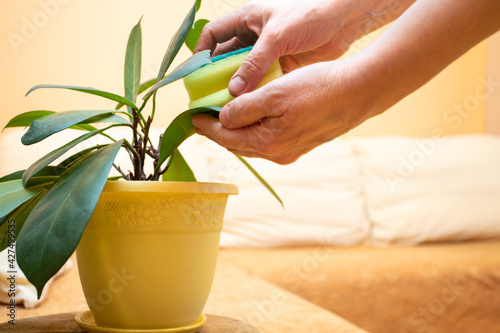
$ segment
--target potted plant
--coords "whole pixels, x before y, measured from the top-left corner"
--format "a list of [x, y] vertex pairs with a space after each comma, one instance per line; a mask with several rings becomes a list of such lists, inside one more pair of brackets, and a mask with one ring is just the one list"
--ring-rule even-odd
[[[125, 96], [87, 87], [38, 85], [27, 92], [44, 88], [67, 89], [102, 97], [118, 103], [114, 110], [53, 112], [49, 111], [30, 111], [14, 117], [5, 127], [29, 127], [21, 140], [26, 145], [34, 144], [55, 133], [68, 129], [80, 130], [84, 134], [48, 153], [26, 169], [0, 178], [0, 232], [1, 250], [16, 247], [17, 261], [30, 282], [36, 287], [39, 298], [45, 284], [62, 266], [76, 249], [82, 284], [91, 313], [81, 313], [76, 320], [89, 332], [97, 327], [125, 329], [174, 329], [178, 332], [196, 330], [206, 321], [201, 313], [209, 293], [216, 264], [220, 231], [228, 195], [237, 193], [236, 186], [229, 184], [199, 183], [178, 149], [182, 142], [195, 132], [190, 119], [196, 113], [207, 113], [217, 116], [221, 106], [207, 106], [190, 109], [177, 116], [159, 138], [150, 138], [150, 132], [155, 114], [156, 91], [211, 62], [209, 51], [197, 53], [165, 75], [183, 43], [193, 49], [205, 20], [193, 21], [202, 0], [197, 0], [169, 44], [156, 79], [140, 83], [141, 63], [141, 21], [132, 30], [127, 44], [125, 62]], [[53, 163], [77, 145], [96, 136], [106, 137], [111, 143], [95, 145], [68, 156], [61, 162]], [[114, 162], [119, 150], [125, 150], [130, 157], [131, 167], [128, 172]], [[130, 128], [130, 138], [115, 139], [108, 131], [115, 127]], [[276, 193], [244, 160], [240, 158], [278, 200]], [[148, 174], [145, 170], [146, 159], [153, 163], [153, 171]], [[114, 167], [121, 176], [108, 177]], [[136, 103], [139, 94], [144, 94], [141, 103]], [[150, 106], [150, 115], [145, 116], [145, 107]]]

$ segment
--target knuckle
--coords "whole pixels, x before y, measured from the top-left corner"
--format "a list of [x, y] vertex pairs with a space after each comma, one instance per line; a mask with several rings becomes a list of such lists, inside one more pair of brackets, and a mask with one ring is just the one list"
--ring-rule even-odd
[[262, 63], [258, 58], [257, 60], [256, 56], [251, 53], [246, 57], [246, 58], [242, 65], [242, 68], [244, 72], [251, 76], [254, 76], [261, 73], [263, 69], [262, 67]]

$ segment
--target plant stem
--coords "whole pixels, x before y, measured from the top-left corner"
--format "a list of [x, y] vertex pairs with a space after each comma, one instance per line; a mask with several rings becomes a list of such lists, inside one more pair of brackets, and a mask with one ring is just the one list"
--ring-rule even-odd
[[158, 150], [155, 151], [155, 155], [153, 164], [154, 166], [153, 180], [159, 180], [159, 167], [158, 165], [160, 156], [159, 149], [160, 149], [163, 138], [163, 135], [160, 135], [158, 146]]
[[127, 112], [123, 111], [117, 111], [114, 113], [118, 113], [123, 114], [130, 118], [130, 120], [134, 121], [133, 120], [133, 116]]
[[138, 153], [135, 149], [130, 143], [131, 142], [127, 142], [129, 141], [125, 139], [124, 142], [124, 144], [129, 152], [134, 156], [138, 155]]
[[114, 163], [113, 162], [113, 167], [125, 178], [123, 179], [130, 180], [128, 176], [121, 170], [120, 166], [119, 166]]
[[156, 91], [153, 96], [152, 107], [151, 118], [151, 122], [154, 119], [156, 107]]
[[147, 151], [149, 138], [149, 132], [152, 122], [152, 118], [150, 117], [149, 116], [146, 122], [146, 125], [143, 131], [144, 131], [143, 145], [142, 150], [142, 158], [141, 162], [142, 162], [141, 168], [143, 171], [146, 158]]
[[134, 179], [137, 180], [142, 180], [142, 167], [143, 163], [142, 158], [142, 148], [141, 139], [139, 136], [138, 129], [140, 122], [140, 118], [136, 109], [132, 109], [133, 121], [132, 128], [133, 126], [133, 147], [136, 152], [133, 157]]

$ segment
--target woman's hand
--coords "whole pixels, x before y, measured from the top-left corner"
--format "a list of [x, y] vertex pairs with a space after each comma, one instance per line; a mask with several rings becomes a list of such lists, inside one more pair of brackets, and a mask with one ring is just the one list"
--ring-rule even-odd
[[207, 49], [214, 51], [214, 55], [231, 51], [237, 48], [254, 45], [253, 49], [233, 77], [229, 85], [231, 95], [238, 96], [255, 88], [274, 61], [279, 59], [285, 73], [309, 64], [336, 59], [346, 52], [352, 43], [361, 37], [395, 19], [415, 0], [363, 0], [359, 1], [345, 0], [318, 0], [314, 1], [296, 0], [280, 0], [276, 1], [253, 1], [233, 12], [217, 19], [206, 25], [201, 35], [195, 52]]
[[368, 117], [370, 108], [366, 105], [370, 102], [369, 94], [370, 88], [365, 87], [364, 80], [356, 74], [356, 67], [350, 59], [342, 61], [320, 63], [301, 68], [271, 82], [259, 89], [236, 98], [222, 109], [219, 119], [206, 115], [197, 115], [192, 119], [198, 133], [204, 135], [238, 155], [265, 158], [280, 164], [292, 163], [302, 155], [322, 144], [329, 141], [353, 128]]
[[[198, 115], [192, 118], [197, 131], [232, 151], [244, 156], [265, 158], [281, 164], [291, 163], [302, 155], [323, 143], [329, 141], [350, 130], [369, 118], [383, 112], [420, 87], [472, 47], [500, 29], [500, 0], [418, 0], [371, 45], [352, 56], [342, 60], [318, 63], [300, 68], [255, 90], [239, 96], [221, 109], [219, 120], [205, 115]], [[253, 81], [268, 67], [268, 60], [290, 53], [298, 66], [316, 58], [314, 52], [306, 56], [308, 47], [316, 47], [319, 56], [334, 56], [337, 52], [336, 43], [329, 39], [330, 44], [315, 44], [306, 37], [315, 36], [314, 29], [300, 28], [282, 18], [272, 25], [272, 31], [277, 31], [281, 21], [282, 31], [297, 29], [299, 43], [294, 43], [293, 35], [270, 34], [275, 40], [263, 38], [270, 21], [253, 22], [258, 17], [255, 13], [246, 18], [244, 26], [232, 22], [224, 29], [220, 28], [221, 20], [206, 31], [201, 45], [212, 45], [216, 42], [223, 43], [219, 48], [252, 40], [243, 38], [245, 31], [255, 31], [256, 36], [260, 36], [250, 58], [234, 76], [247, 75]], [[310, 13], [315, 17], [320, 20], [323, 13]], [[336, 4], [353, 1], [339, 0], [330, 2]], [[316, 23], [308, 21], [310, 26], [320, 29]], [[235, 35], [240, 39], [236, 42], [229, 37]], [[251, 91], [249, 83], [243, 91]], [[281, 17], [277, 12], [271, 11], [275, 17]], [[313, 3], [328, 4], [327, 0]], [[288, 14], [286, 5], [282, 10]], [[295, 10], [302, 7], [296, 4]], [[305, 14], [298, 11], [297, 16]]]

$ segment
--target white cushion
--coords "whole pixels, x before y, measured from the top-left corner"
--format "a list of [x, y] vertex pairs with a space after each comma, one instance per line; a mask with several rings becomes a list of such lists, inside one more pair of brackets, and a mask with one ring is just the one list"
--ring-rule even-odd
[[359, 157], [366, 190], [366, 198], [367, 212], [372, 222], [372, 242], [376, 244], [386, 244], [390, 243], [411, 244], [429, 241], [459, 240], [500, 236], [500, 137], [484, 135], [464, 135], [433, 140], [429, 138], [385, 137], [365, 139], [353, 139], [354, 148]]
[[321, 244], [346, 245], [358, 244], [365, 241], [368, 235], [369, 223], [364, 212], [362, 186], [359, 175], [360, 171], [350, 144], [340, 139], [322, 146], [304, 156], [293, 164], [284, 166], [261, 159], [246, 159], [250, 164], [268, 181], [284, 202], [284, 210], [279, 203], [255, 177], [233, 154], [200, 136], [194, 136], [180, 149], [193, 169], [199, 181], [231, 182], [238, 186], [240, 194], [230, 198], [227, 206], [221, 242], [221, 247], [270, 247]]
[[[40, 299], [37, 296], [37, 291], [34, 285], [29, 282], [24, 274], [19, 267], [17, 260], [14, 260], [13, 265], [14, 269], [12, 269], [10, 261], [11, 259], [10, 255], [12, 251], [8, 248], [0, 252], [0, 303], [6, 304], [10, 304], [13, 298], [17, 306], [21, 304], [27, 309], [36, 307], [46, 299], [48, 292], [54, 280], [69, 270], [73, 267], [72, 261], [70, 258], [59, 271], [51, 278], [46, 283], [42, 291]], [[13, 295], [11, 282], [15, 284], [15, 295]], [[8, 280], [13, 276], [14, 276], [14, 280]]]

